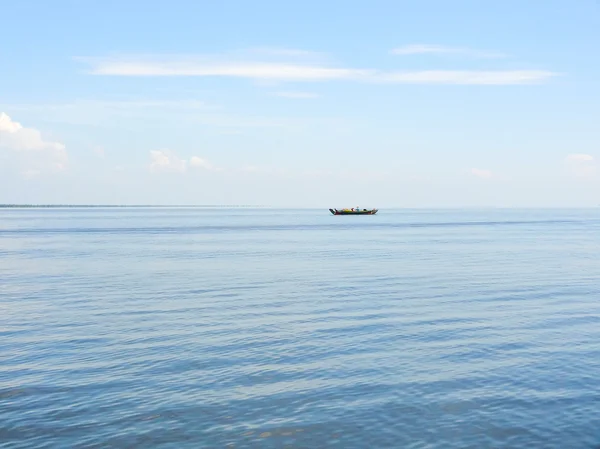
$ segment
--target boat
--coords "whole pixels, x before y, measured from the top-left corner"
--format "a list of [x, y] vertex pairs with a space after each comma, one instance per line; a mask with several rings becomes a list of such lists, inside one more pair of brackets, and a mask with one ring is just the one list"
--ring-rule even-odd
[[378, 209], [363, 209], [355, 208], [349, 209], [345, 208], [347, 209], [336, 210], [338, 209], [329, 209], [330, 212], [334, 215], [373, 215], [377, 213]]

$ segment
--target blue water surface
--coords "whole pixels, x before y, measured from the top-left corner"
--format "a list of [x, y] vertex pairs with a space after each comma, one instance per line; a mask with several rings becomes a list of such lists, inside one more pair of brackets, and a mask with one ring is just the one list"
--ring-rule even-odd
[[332, 216], [325, 210], [228, 209], [218, 208], [0, 209], [0, 448], [596, 448], [600, 446], [600, 210], [381, 210], [376, 216]]

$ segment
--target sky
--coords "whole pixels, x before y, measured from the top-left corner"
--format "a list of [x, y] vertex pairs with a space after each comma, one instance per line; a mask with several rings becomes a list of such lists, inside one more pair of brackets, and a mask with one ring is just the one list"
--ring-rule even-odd
[[282, 1], [110, 0], [21, 0], [0, 3], [0, 203], [69, 204], [257, 205], [283, 207], [598, 207], [600, 199], [600, 0], [458, 0]]

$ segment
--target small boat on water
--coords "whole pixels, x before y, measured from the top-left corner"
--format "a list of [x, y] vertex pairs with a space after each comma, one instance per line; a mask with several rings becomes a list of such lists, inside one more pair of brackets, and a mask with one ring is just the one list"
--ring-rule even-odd
[[352, 208], [350, 209], [343, 209], [339, 210], [335, 209], [329, 209], [330, 212], [334, 215], [373, 215], [377, 213], [378, 209], [366, 209]]

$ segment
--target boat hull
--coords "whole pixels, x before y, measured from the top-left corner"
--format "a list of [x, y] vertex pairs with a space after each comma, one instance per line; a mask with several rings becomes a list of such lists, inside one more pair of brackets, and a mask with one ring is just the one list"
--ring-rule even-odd
[[377, 209], [365, 210], [353, 210], [355, 211], [349, 210], [345, 210], [329, 209], [330, 212], [334, 215], [374, 215], [376, 214], [378, 210]]

